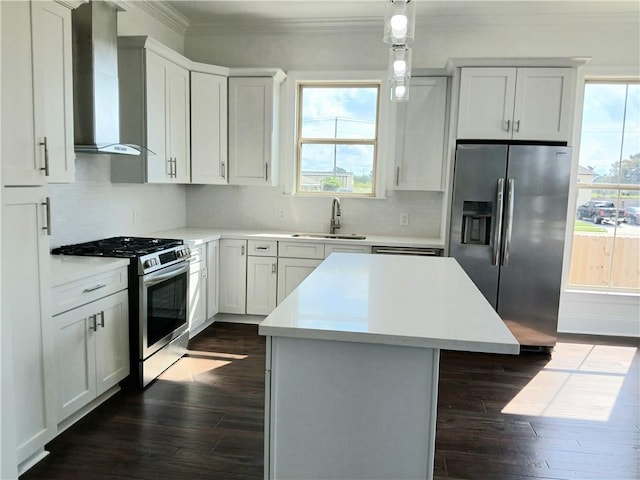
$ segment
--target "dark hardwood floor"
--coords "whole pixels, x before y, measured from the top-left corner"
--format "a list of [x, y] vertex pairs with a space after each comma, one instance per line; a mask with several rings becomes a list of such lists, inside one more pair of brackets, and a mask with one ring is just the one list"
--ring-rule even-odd
[[[552, 356], [533, 354], [514, 356], [442, 352], [436, 446], [435, 479], [568, 479], [631, 480], [640, 478], [640, 357], [637, 340], [562, 335]], [[257, 326], [216, 323], [189, 343], [189, 353], [144, 391], [123, 390], [48, 444], [50, 455], [22, 476], [22, 480], [49, 479], [208, 479], [249, 480], [262, 478], [263, 460], [264, 338], [257, 335]]]

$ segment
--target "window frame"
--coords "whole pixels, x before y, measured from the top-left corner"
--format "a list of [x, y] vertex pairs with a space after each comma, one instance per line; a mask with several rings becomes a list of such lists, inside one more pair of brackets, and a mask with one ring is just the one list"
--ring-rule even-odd
[[[602, 264], [609, 272], [606, 285], [591, 285], [571, 283], [572, 263], [575, 246], [576, 224], [576, 213], [579, 207], [585, 203], [580, 200], [580, 193], [585, 190], [610, 190], [615, 192], [614, 204], [618, 210], [622, 209], [621, 205], [622, 193], [629, 191], [640, 191], [640, 185], [620, 183], [620, 176], [617, 183], [592, 183], [579, 181], [580, 159], [580, 151], [583, 146], [583, 126], [587, 84], [601, 84], [610, 85], [619, 84], [628, 86], [640, 84], [640, 78], [633, 76], [600, 76], [594, 77], [584, 76], [581, 83], [581, 95], [576, 99], [582, 101], [578, 107], [581, 121], [575, 130], [578, 135], [575, 139], [577, 147], [575, 162], [576, 174], [571, 188], [574, 208], [568, 212], [568, 217], [569, 232], [567, 237], [570, 242], [571, 248], [567, 260], [566, 269], [565, 291], [570, 292], [604, 294], [623, 294], [635, 296], [640, 295], [640, 290], [632, 287], [616, 286], [614, 282], [614, 252], [616, 247], [619, 225], [614, 225], [611, 234], [611, 257], [608, 264]], [[624, 159], [620, 150], [620, 155], [617, 160], [618, 166]], [[621, 141], [621, 149], [624, 142], [624, 124]]]
[[[295, 195], [307, 196], [330, 197], [337, 195], [354, 198], [378, 198], [378, 177], [380, 169], [379, 160], [381, 125], [381, 100], [382, 82], [378, 80], [353, 79], [351, 80], [297, 80], [295, 88], [296, 107], [295, 112], [295, 156], [294, 160], [295, 168], [293, 191]], [[302, 132], [302, 111], [303, 107], [302, 92], [305, 87], [322, 88], [373, 88], [377, 89], [376, 104], [375, 137], [371, 139], [306, 138], [301, 136]], [[371, 186], [371, 192], [367, 193], [324, 191], [301, 191], [302, 158], [301, 157], [302, 149], [304, 144], [337, 145], [369, 145], [373, 147], [373, 154]]]

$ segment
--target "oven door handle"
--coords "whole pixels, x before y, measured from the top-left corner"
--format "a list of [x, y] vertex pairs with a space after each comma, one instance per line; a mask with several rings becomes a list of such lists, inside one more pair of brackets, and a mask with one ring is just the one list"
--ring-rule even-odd
[[143, 277], [143, 283], [145, 287], [150, 287], [171, 278], [184, 273], [188, 272], [189, 268], [189, 262], [183, 262], [166, 268], [149, 274]]

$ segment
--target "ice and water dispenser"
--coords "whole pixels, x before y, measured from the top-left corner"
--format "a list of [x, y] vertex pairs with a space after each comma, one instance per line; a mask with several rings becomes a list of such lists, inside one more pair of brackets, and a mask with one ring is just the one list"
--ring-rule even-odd
[[492, 202], [480, 201], [463, 201], [462, 230], [462, 234], [461, 243], [472, 245], [490, 245], [492, 213]]

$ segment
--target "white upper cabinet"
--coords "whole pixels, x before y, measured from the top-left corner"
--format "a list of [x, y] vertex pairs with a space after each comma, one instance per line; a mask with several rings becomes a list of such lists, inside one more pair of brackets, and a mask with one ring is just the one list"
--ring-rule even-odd
[[229, 183], [239, 185], [269, 185], [274, 186], [278, 184], [278, 171], [277, 167], [278, 151], [278, 113], [280, 84], [284, 78], [284, 73], [278, 69], [269, 76], [258, 76], [253, 69], [250, 69], [253, 76], [238, 76], [229, 78], [228, 106], [229, 110]]
[[394, 188], [398, 190], [420, 190], [441, 191], [443, 187], [443, 163], [445, 159], [445, 150], [447, 107], [447, 77], [414, 77], [411, 81], [409, 102], [397, 103], [396, 148], [394, 178]]
[[75, 159], [73, 127], [72, 36], [71, 11], [66, 7], [52, 1], [37, 1], [32, 3], [34, 86], [36, 113], [42, 133], [47, 165], [50, 183], [70, 183], [74, 181], [74, 163]]
[[2, 76], [2, 164], [4, 185], [17, 186], [37, 186], [52, 182], [72, 182], [74, 175], [71, 42], [71, 13], [69, 9], [52, 1], [33, 2], [1, 2], [2, 14], [1, 34], [2, 38], [1, 66]]
[[470, 67], [462, 68], [461, 75], [457, 138], [462, 139], [483, 139], [569, 141], [572, 111], [571, 107], [575, 88], [575, 68], [518, 68]]
[[227, 81], [226, 76], [191, 71], [191, 182], [197, 184], [228, 184], [227, 159]]
[[147, 37], [120, 37], [118, 41], [118, 57], [121, 113], [120, 128], [121, 142], [139, 145], [149, 150], [138, 156], [113, 156], [112, 161], [112, 182], [190, 183], [190, 97], [188, 61], [176, 53]]

